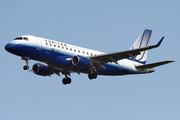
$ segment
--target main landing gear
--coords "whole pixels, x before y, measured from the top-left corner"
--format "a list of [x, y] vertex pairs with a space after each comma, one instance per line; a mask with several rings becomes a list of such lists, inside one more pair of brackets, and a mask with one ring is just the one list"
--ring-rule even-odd
[[97, 72], [93, 70], [94, 71], [91, 71], [88, 75], [88, 77], [90, 80], [98, 78], [97, 77]]
[[68, 78], [64, 78], [63, 77], [62, 82], [64, 85], [72, 83], [71, 82], [71, 78], [67, 77]]
[[29, 68], [28, 64], [29, 62], [28, 63], [29, 58], [28, 58], [24, 56], [25, 57], [20, 58], [25, 61], [26, 65], [24, 66], [23, 67], [24, 70], [28, 70]]
[[[98, 78], [97, 77], [97, 72], [94, 70], [92, 71], [88, 74], [88, 76], [90, 80]], [[68, 74], [65, 74], [65, 78], [62, 79], [62, 83], [65, 85], [72, 83], [71, 82], [71, 78], [66, 75]], [[63, 74], [64, 74], [64, 73], [63, 72]]]
[[65, 78], [62, 79], [62, 82], [64, 85], [72, 83], [71, 82], [71, 78], [66, 75], [68, 74], [65, 74]]

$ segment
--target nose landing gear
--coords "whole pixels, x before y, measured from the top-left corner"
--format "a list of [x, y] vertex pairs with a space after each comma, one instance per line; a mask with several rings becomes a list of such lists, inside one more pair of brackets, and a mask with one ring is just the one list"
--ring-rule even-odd
[[24, 70], [28, 70], [29, 69], [28, 62], [29, 64], [28, 60], [30, 60], [30, 58], [23, 56], [25, 57], [20, 58], [25, 61], [26, 65], [24, 66], [23, 67]]
[[24, 70], [28, 70], [30, 68], [28, 67], [30, 66], [27, 65], [23, 66], [23, 68]]

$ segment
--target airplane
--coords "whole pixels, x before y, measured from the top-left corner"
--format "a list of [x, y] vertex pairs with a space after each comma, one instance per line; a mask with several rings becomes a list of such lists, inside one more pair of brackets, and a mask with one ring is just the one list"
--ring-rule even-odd
[[106, 54], [106, 53], [77, 46], [44, 38], [34, 36], [30, 35], [25, 35], [17, 37], [9, 43], [5, 45], [5, 50], [15, 55], [20, 56], [22, 60], [24, 60], [26, 64], [23, 68], [24, 70], [28, 70], [29, 68], [28, 64], [30, 59], [40, 61], [40, 63], [36, 63], [32, 66], [32, 70], [35, 74], [43, 76], [50, 76], [55, 73], [60, 76], [60, 72], [66, 77], [61, 80], [64, 85], [71, 83], [71, 78], [69, 77], [71, 73], [79, 73], [77, 74], [83, 73], [88, 74], [89, 80], [96, 79], [98, 75], [103, 75], [114, 76], [121, 75], [140, 74], [151, 73], [155, 71], [153, 68], [159, 66], [170, 63], [175, 61], [169, 60], [154, 63], [146, 64], [148, 52], [148, 50], [159, 47], [165, 37], [161, 38], [159, 42], [155, 45], [149, 46], [150, 38], [153, 30], [145, 29], [140, 35], [130, 49], [130, 50]]

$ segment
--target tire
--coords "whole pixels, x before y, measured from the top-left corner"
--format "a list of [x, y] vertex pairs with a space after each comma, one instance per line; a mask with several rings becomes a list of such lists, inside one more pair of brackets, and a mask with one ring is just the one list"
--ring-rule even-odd
[[93, 74], [89, 73], [88, 76], [88, 77], [91, 81], [93, 78]]
[[65, 86], [67, 83], [67, 82], [66, 78], [64, 78], [63, 77], [62, 82]]
[[67, 84], [70, 84], [71, 82], [71, 78], [66, 78]]

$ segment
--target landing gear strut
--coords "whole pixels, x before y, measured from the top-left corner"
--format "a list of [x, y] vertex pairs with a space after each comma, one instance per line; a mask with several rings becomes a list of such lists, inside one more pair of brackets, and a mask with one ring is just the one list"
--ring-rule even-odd
[[28, 70], [29, 69], [28, 62], [29, 64], [28, 60], [30, 60], [24, 56], [25, 57], [20, 58], [25, 61], [26, 65], [24, 66], [23, 67], [24, 70]]

